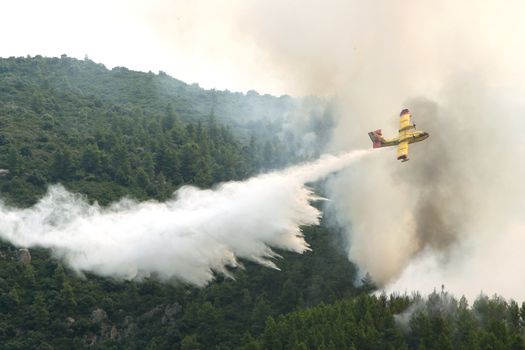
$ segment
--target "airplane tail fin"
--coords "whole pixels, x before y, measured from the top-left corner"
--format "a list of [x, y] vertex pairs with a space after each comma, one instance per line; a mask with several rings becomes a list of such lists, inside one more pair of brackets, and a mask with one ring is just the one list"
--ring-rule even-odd
[[368, 134], [373, 143], [373, 148], [377, 148], [382, 147], [383, 141], [382, 133], [381, 129], [379, 129], [372, 132], [369, 132]]

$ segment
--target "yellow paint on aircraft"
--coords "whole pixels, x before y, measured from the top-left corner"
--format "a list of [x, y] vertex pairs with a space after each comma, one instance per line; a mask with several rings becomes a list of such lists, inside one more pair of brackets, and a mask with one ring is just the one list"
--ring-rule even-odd
[[373, 148], [394, 146], [398, 146], [397, 153], [397, 159], [404, 162], [409, 160], [408, 155], [408, 145], [412, 143], [423, 141], [429, 137], [429, 133], [422, 131], [417, 131], [411, 120], [411, 115], [408, 109], [403, 109], [400, 114], [400, 126], [398, 136], [399, 137], [388, 139], [383, 138], [381, 129], [368, 133], [373, 143]]

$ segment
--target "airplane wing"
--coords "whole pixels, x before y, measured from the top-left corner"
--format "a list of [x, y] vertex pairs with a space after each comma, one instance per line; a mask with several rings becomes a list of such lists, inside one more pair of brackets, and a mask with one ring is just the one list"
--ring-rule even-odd
[[408, 161], [408, 147], [409, 143], [408, 140], [406, 140], [399, 143], [397, 151], [397, 158], [398, 160], [402, 160], [403, 162]]
[[414, 125], [411, 122], [411, 116], [410, 111], [409, 113], [407, 109], [407, 112], [401, 114], [400, 117], [400, 125], [399, 132], [406, 131], [411, 130], [409, 129], [414, 129]]
[[409, 131], [415, 129], [414, 125], [411, 122], [411, 115], [409, 109], [403, 109], [400, 114], [400, 120], [399, 139], [400, 141], [398, 145], [397, 156], [397, 160], [408, 161], [408, 146], [409, 142], [408, 137], [411, 132]]

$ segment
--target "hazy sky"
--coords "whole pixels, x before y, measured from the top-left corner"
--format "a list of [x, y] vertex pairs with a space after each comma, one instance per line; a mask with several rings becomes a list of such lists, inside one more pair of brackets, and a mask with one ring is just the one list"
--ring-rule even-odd
[[109, 68], [116, 66], [125, 66], [131, 69], [156, 72], [162, 70], [175, 77], [190, 83], [197, 82], [203, 87], [243, 91], [254, 89], [275, 94], [284, 93], [286, 89], [280, 79], [267, 72], [263, 73], [262, 54], [249, 40], [242, 42], [240, 29], [235, 25], [243, 6], [241, 1], [133, 1], [113, 0], [74, 1], [66, 0], [36, 1], [32, 0], [10, 1], [0, 0], [2, 10], [0, 14], [0, 31], [3, 35], [0, 53], [1, 57], [33, 55], [58, 56], [62, 54], [83, 59], [87, 54], [90, 59], [104, 64]]
[[[72, 0], [20, 0], [16, 1], [0, 0], [0, 30], [2, 34], [1, 57], [33, 55], [57, 56], [64, 54], [81, 59], [86, 56], [109, 67], [125, 66], [131, 69], [156, 72], [160, 70], [189, 83], [198, 82], [202, 87], [246, 91], [251, 89], [274, 94], [331, 94], [338, 91], [334, 86], [346, 85], [370, 66], [388, 76], [392, 67], [411, 68], [410, 83], [420, 91], [422, 86], [428, 90], [436, 79], [436, 66], [441, 76], [447, 74], [451, 67], [469, 68], [481, 64], [498, 66], [486, 57], [497, 57], [498, 62], [504, 61], [505, 65], [492, 69], [507, 82], [511, 79], [522, 80], [514, 71], [507, 75], [508, 68], [522, 65], [522, 39], [525, 32], [521, 20], [524, 8], [521, 1], [496, 2], [491, 0], [471, 1], [374, 1], [370, 4], [352, 0], [308, 1], [191, 0], [105, 0], [78, 1]], [[383, 50], [378, 58], [377, 46]], [[472, 58], [466, 52], [476, 52]]]

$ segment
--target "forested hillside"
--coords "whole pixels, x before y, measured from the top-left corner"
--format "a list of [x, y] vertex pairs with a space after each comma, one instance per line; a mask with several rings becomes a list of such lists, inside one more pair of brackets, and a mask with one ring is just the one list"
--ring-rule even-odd
[[[12, 175], [2, 185], [2, 193], [22, 204], [32, 203], [48, 183], [62, 182], [72, 189], [83, 192], [105, 204], [125, 194], [131, 194], [139, 199], [150, 197], [164, 199], [182, 184], [194, 184], [205, 187], [217, 182], [243, 178], [260, 170], [273, 168], [314, 155], [313, 146], [325, 142], [331, 126], [329, 108], [314, 98], [301, 102], [286, 96], [278, 98], [251, 92], [246, 95], [224, 91], [204, 90], [194, 85], [189, 85], [163, 74], [135, 72], [120, 67], [110, 70], [89, 60], [81, 61], [63, 56], [59, 59], [38, 57], [0, 59], [0, 168], [8, 168]], [[289, 118], [299, 118], [298, 114], [308, 122], [296, 123]], [[303, 132], [310, 136], [300, 139]]]
[[[497, 297], [480, 297], [470, 308], [464, 298], [458, 301], [444, 291], [435, 293], [426, 300], [417, 295], [370, 295], [376, 288], [369, 277], [360, 279], [355, 266], [348, 261], [337, 232], [322, 225], [302, 229], [313, 250], [302, 255], [280, 252], [283, 258], [277, 260], [280, 271], [245, 262], [228, 278], [218, 275], [215, 281], [204, 288], [164, 283], [152, 278], [141, 281], [121, 281], [89, 275], [77, 276], [45, 249], [20, 250], [5, 242], [0, 243], [0, 349], [423, 349], [524, 349], [525, 308]], [[207, 188], [223, 181], [245, 179], [251, 175], [316, 155], [303, 143], [313, 141], [308, 146], [320, 146], [329, 135], [332, 120], [329, 106], [314, 98], [301, 101], [288, 97], [209, 91], [182, 82], [163, 74], [133, 72], [121, 67], [111, 70], [89, 60], [37, 57], [0, 59], [0, 168], [9, 170], [9, 174], [0, 177], [0, 194], [2, 201], [11, 206], [30, 206], [42, 196], [49, 184], [59, 183], [104, 205], [127, 195], [142, 200], [151, 199], [164, 200], [185, 183]], [[301, 115], [306, 121], [296, 122]]]
[[263, 335], [258, 340], [251, 343], [253, 349], [432, 349], [438, 350], [451, 349], [524, 349], [525, 303], [520, 307], [515, 301], [507, 302], [499, 297], [480, 296], [470, 308], [465, 297], [458, 300], [443, 290], [432, 294], [424, 301], [419, 295], [407, 296], [371, 296], [364, 294], [351, 298], [347, 298], [330, 305], [320, 305], [275, 318], [268, 317]]
[[[42, 196], [48, 184], [59, 183], [104, 205], [123, 197], [164, 200], [182, 185], [191, 184], [206, 188], [222, 181], [243, 179], [264, 170], [279, 167], [304, 157], [299, 148], [285, 147], [278, 137], [281, 128], [271, 127], [262, 114], [283, 109], [281, 103], [293, 104], [292, 98], [212, 92], [188, 85], [162, 74], [132, 72], [122, 68], [111, 70], [87, 60], [33, 57], [0, 59], [0, 168], [9, 169], [9, 175], [0, 178], [1, 197], [8, 205], [29, 206]], [[267, 315], [276, 315], [321, 302], [331, 302], [354, 292], [354, 268], [339, 250], [334, 256], [331, 236], [322, 228], [308, 228], [313, 243], [320, 242], [315, 253], [306, 255], [307, 265], [290, 253], [282, 262], [283, 273], [246, 263], [246, 270], [235, 271], [235, 281], [221, 278], [205, 289], [162, 284], [154, 279], [143, 282], [119, 282], [94, 276], [77, 277], [43, 250], [31, 250], [31, 263], [20, 263], [23, 253], [6, 243], [1, 248], [0, 264], [1, 314], [0, 340], [5, 348], [36, 348], [39, 344], [64, 349], [95, 345], [102, 348], [116, 346], [130, 348], [171, 348], [193, 340], [207, 349], [214, 343], [228, 349], [240, 345], [243, 334], [258, 335], [263, 329]], [[248, 121], [240, 118], [243, 110]], [[333, 276], [328, 283], [325, 278], [329, 275]]]

